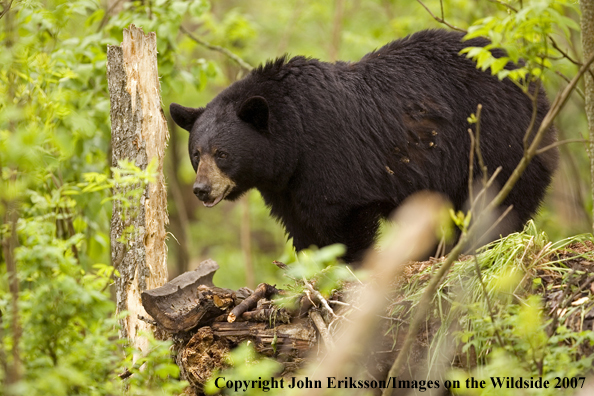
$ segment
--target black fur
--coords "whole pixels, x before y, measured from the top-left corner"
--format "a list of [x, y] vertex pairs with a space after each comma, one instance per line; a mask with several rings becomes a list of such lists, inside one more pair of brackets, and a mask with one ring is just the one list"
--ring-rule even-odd
[[[273, 215], [282, 222], [297, 249], [343, 242], [348, 248], [346, 260], [356, 260], [373, 243], [380, 218], [385, 217], [408, 196], [420, 190], [438, 191], [449, 197], [456, 209], [461, 209], [467, 199], [469, 139], [467, 118], [482, 103], [481, 130], [481, 151], [490, 173], [502, 165], [498, 181], [502, 186], [522, 157], [524, 135], [532, 115], [532, 101], [509, 80], [500, 81], [489, 73], [477, 70], [474, 63], [458, 53], [465, 47], [488, 44], [483, 38], [461, 42], [462, 34], [436, 30], [419, 32], [371, 52], [355, 63], [339, 62], [332, 64], [298, 56], [288, 60], [286, 56], [261, 66], [222, 92], [200, 112], [189, 113], [180, 107], [171, 107], [172, 117], [184, 128], [193, 114], [198, 114], [190, 130], [190, 156], [197, 151], [221, 149], [230, 154], [219, 166], [237, 185], [226, 199], [234, 199], [250, 188], [258, 188]], [[505, 202], [505, 206], [514, 204], [513, 219], [504, 233], [520, 229], [539, 206], [557, 163], [557, 151], [550, 150], [533, 160]], [[536, 128], [550, 107], [542, 89], [539, 97]], [[555, 142], [555, 131], [551, 127], [544, 139], [543, 146]], [[480, 178], [479, 168], [475, 166], [475, 179]]]

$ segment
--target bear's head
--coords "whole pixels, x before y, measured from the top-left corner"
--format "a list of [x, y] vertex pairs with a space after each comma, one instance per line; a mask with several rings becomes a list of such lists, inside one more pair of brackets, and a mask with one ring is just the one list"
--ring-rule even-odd
[[174, 121], [181, 127], [190, 132], [189, 145], [189, 152], [192, 164], [197, 175], [193, 187], [194, 194], [208, 207], [213, 207], [223, 199], [234, 200], [250, 188], [257, 187], [263, 176], [267, 174], [267, 149], [269, 145], [269, 104], [262, 96], [253, 96], [241, 101], [227, 99], [219, 96], [203, 108], [188, 108], [175, 103], [170, 104], [170, 113]]

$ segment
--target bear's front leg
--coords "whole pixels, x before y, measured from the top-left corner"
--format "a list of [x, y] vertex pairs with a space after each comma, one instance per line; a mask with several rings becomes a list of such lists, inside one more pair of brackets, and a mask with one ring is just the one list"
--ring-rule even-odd
[[342, 259], [345, 263], [349, 263], [356, 266], [360, 265], [366, 251], [373, 246], [376, 236], [380, 219], [383, 215], [382, 206], [377, 204], [353, 208], [347, 208], [334, 206], [328, 207], [319, 207], [312, 211], [316, 216], [308, 216], [307, 219], [315, 219], [315, 221], [303, 219], [292, 227], [287, 226], [290, 235], [293, 239], [293, 243], [297, 251], [313, 246], [322, 247], [338, 243], [345, 245], [347, 250]]

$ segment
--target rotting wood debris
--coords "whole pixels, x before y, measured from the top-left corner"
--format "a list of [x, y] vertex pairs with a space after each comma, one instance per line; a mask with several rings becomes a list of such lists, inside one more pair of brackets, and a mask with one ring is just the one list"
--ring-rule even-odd
[[[307, 313], [322, 307], [318, 300], [303, 297], [298, 308], [292, 311], [274, 306], [270, 299], [275, 295], [283, 295], [283, 291], [262, 283], [254, 292], [244, 287], [236, 291], [213, 286], [212, 278], [218, 266], [213, 260], [205, 260], [194, 270], [183, 274], [159, 288], [142, 293], [142, 303], [161, 331], [165, 329], [174, 341], [177, 359], [183, 378], [189, 381], [194, 394], [201, 394], [205, 383], [214, 370], [226, 368], [225, 355], [241, 342], [250, 341], [258, 352], [283, 363], [284, 369], [278, 376], [289, 376], [304, 366], [310, 352], [315, 356], [320, 332]], [[531, 279], [540, 278], [540, 285], [531, 292], [541, 295], [549, 317], [553, 319], [549, 327], [550, 335], [561, 324], [573, 331], [593, 330], [594, 322], [594, 243], [587, 241], [572, 244], [551, 254], [544, 263], [532, 271], [530, 279], [524, 281], [532, 285]], [[378, 338], [373, 348], [361, 361], [369, 375], [378, 378], [385, 374], [398, 353], [399, 346], [408, 328], [408, 315], [391, 315], [394, 305], [408, 306], [407, 312], [413, 304], [396, 291], [380, 324], [383, 336]], [[394, 280], [395, 291], [414, 281], [418, 288], [423, 288], [430, 276], [427, 270], [441, 263], [440, 258], [427, 261], [409, 263], [401, 279]], [[410, 360], [413, 366], [421, 367], [427, 357], [426, 351], [441, 324], [437, 318], [429, 317], [423, 332], [417, 335], [417, 344], [411, 353]], [[450, 362], [454, 365], [468, 370], [477, 364], [477, 360], [466, 353], [461, 355], [459, 346]], [[334, 318], [325, 311], [326, 323], [348, 315], [353, 306], [345, 303], [335, 306]], [[349, 301], [356, 301], [357, 288], [348, 284], [336, 299], [350, 295]], [[592, 347], [581, 345], [579, 353], [586, 357], [594, 352]], [[554, 271], [555, 266], [563, 267], [564, 271]], [[462, 261], [474, 258], [466, 255]]]

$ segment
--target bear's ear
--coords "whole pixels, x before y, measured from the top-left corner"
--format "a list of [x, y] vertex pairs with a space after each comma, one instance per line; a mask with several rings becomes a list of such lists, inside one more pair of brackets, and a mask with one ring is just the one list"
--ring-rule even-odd
[[260, 96], [254, 96], [245, 100], [241, 105], [237, 113], [238, 117], [245, 122], [251, 124], [260, 131], [264, 132], [268, 132], [269, 120], [269, 107], [266, 99]]
[[190, 132], [195, 122], [205, 110], [204, 108], [193, 108], [185, 107], [175, 103], [170, 103], [170, 113], [172, 118], [174, 122], [182, 128]]

